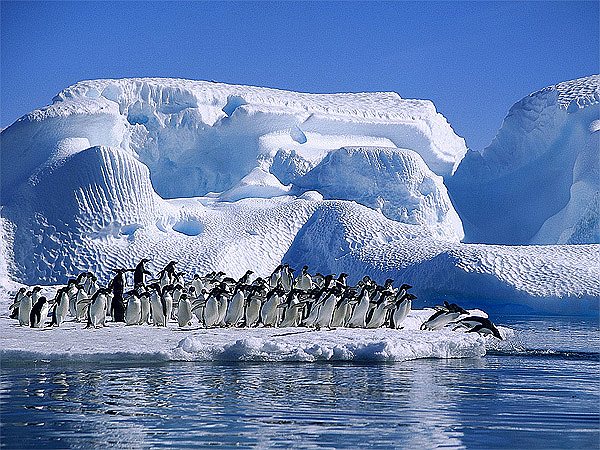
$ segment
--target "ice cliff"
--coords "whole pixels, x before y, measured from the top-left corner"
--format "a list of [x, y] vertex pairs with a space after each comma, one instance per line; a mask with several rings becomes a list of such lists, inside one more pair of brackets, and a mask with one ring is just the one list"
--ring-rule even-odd
[[475, 242], [514, 244], [600, 243], [600, 183], [598, 133], [600, 126], [600, 75], [594, 75], [547, 87], [526, 97], [513, 105], [493, 142], [481, 152], [469, 151], [461, 163], [454, 176], [447, 180], [451, 194], [463, 223], [467, 241]]

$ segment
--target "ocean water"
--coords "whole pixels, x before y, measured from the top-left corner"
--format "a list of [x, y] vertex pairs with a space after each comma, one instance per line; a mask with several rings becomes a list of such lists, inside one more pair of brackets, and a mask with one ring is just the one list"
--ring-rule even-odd
[[597, 319], [504, 317], [496, 321], [519, 330], [517, 345], [509, 351], [491, 353], [482, 358], [443, 360], [430, 359], [387, 364], [315, 363], [171, 363], [144, 365], [121, 362], [117, 364], [83, 364], [57, 363], [13, 365], [3, 360], [0, 382], [0, 445], [4, 448], [131, 448], [249, 447], [314, 448], [551, 448], [596, 449], [600, 448], [600, 332]]

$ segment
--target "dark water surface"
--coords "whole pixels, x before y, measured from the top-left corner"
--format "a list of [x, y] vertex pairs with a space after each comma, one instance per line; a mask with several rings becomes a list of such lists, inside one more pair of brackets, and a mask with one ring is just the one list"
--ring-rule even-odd
[[261, 363], [212, 364], [208, 363], [128, 364], [66, 364], [54, 363], [19, 366], [3, 364], [0, 382], [1, 444], [2, 448], [180, 448], [204, 446], [240, 447], [467, 448], [555, 448], [598, 449], [600, 445], [600, 374], [598, 321], [562, 318], [527, 319], [507, 318], [499, 322], [520, 330], [519, 337], [523, 344], [510, 351], [494, 352], [483, 358], [448, 360], [420, 360], [393, 364]]

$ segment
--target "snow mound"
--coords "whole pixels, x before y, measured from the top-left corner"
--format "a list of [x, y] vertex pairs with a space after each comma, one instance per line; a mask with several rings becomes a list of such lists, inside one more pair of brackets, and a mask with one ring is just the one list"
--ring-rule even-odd
[[315, 189], [328, 199], [352, 200], [369, 207], [380, 211], [388, 218], [401, 222], [421, 225], [431, 230], [434, 236], [457, 241], [461, 240], [464, 236], [461, 222], [450, 201], [442, 178], [432, 173], [419, 155], [411, 150], [391, 148], [363, 147], [346, 147], [330, 153], [312, 170], [294, 182], [296, 186]]
[[597, 200], [600, 189], [600, 179], [597, 175], [598, 141], [595, 131], [600, 111], [600, 75], [588, 77], [557, 84], [533, 93], [515, 104], [510, 110], [493, 142], [481, 153], [469, 151], [452, 178], [446, 180], [452, 197], [463, 223], [467, 240], [474, 242], [517, 244], [551, 244], [572, 242], [583, 243], [600, 243], [600, 237], [597, 231]]
[[134, 79], [82, 81], [60, 92], [51, 105], [28, 114], [2, 132], [3, 165], [1, 175], [3, 192], [28, 177], [51, 156], [58, 142], [64, 139], [87, 139], [89, 146], [119, 147], [133, 154], [149, 167], [155, 191], [164, 198], [189, 197], [224, 191], [231, 188], [258, 166], [267, 168], [279, 149], [297, 150], [304, 155], [318, 153], [317, 158], [345, 145], [385, 145], [412, 149], [420, 155], [437, 175], [450, 175], [466, 151], [463, 139], [456, 136], [447, 122], [430, 101], [402, 99], [395, 93], [305, 94], [272, 89], [179, 79], [142, 78]]

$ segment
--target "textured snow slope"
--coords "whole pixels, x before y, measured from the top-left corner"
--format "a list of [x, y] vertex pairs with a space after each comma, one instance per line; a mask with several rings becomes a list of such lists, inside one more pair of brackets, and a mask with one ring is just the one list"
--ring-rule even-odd
[[482, 153], [469, 151], [454, 176], [447, 181], [453, 200], [462, 219], [467, 241], [476, 242], [517, 244], [600, 243], [600, 231], [598, 207], [600, 187], [598, 172], [598, 134], [600, 110], [600, 75], [596, 75], [557, 84], [534, 93], [517, 102], [511, 109], [495, 139]]

